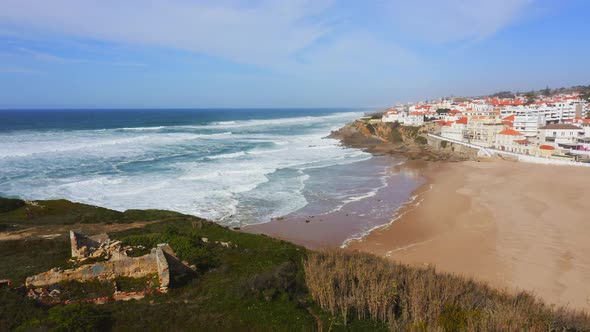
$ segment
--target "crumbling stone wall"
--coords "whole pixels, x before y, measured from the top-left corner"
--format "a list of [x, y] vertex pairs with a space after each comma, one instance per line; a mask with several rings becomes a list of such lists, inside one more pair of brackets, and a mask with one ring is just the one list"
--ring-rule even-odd
[[44, 287], [64, 281], [74, 280], [83, 281], [88, 281], [96, 279], [105, 280], [110, 280], [120, 276], [138, 278], [154, 274], [158, 274], [160, 281], [160, 287], [168, 287], [169, 283], [168, 263], [164, 257], [161, 248], [154, 248], [151, 253], [140, 257], [119, 257], [119, 259], [85, 265], [74, 269], [61, 270], [56, 268], [40, 274], [26, 278], [26, 287]]
[[[162, 247], [165, 245], [158, 245], [158, 247], [156, 250], [155, 257], [158, 276], [161, 287], [167, 287], [170, 283], [170, 273], [169, 264], [164, 251]], [[172, 249], [167, 245], [164, 246], [168, 247], [165, 249]]]
[[92, 236], [87, 236], [72, 230], [70, 230], [71, 252], [71, 256], [74, 258], [83, 257], [87, 257], [91, 250], [95, 249], [100, 247], [100, 245], [110, 240], [107, 234], [103, 233]]
[[97, 279], [102, 280], [110, 280], [120, 277], [138, 278], [157, 274], [160, 285], [160, 291], [166, 291], [170, 283], [170, 272], [177, 274], [192, 273], [197, 269], [193, 266], [189, 267], [188, 263], [179, 261], [171, 247], [167, 244], [160, 244], [149, 253], [140, 257], [128, 257], [127, 252], [130, 246], [122, 247], [121, 241], [111, 241], [106, 233], [93, 236], [87, 236], [70, 230], [72, 257], [77, 259], [79, 263], [91, 258], [101, 258], [107, 261], [83, 265], [77, 268], [63, 270], [55, 268], [43, 273], [26, 278], [26, 284], [27, 288], [38, 287], [45, 287], [65, 281], [75, 280], [83, 282]]

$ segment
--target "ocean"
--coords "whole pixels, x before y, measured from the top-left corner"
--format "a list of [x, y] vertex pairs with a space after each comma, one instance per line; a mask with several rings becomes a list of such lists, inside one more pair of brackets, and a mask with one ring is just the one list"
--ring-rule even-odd
[[370, 154], [354, 149], [341, 147], [338, 141], [326, 138], [331, 131], [364, 114], [365, 110], [345, 109], [227, 109], [161, 110], [32, 110], [0, 111], [0, 196], [34, 200], [63, 198], [118, 210], [133, 209], [166, 209], [207, 218], [224, 225], [237, 227], [267, 222], [271, 219], [305, 210], [320, 215], [340, 210], [352, 203], [374, 196], [387, 182], [389, 162], [376, 162]]

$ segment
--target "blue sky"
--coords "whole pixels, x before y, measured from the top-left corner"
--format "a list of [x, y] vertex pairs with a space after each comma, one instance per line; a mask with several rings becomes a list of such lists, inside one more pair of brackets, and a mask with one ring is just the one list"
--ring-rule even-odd
[[1, 0], [0, 5], [0, 108], [223, 107], [364, 107], [385, 106], [400, 102], [454, 95], [479, 95], [504, 90], [521, 91], [540, 88], [590, 84], [590, 2], [582, 0], [421, 0], [407, 1], [385, 0], [252, 0]]

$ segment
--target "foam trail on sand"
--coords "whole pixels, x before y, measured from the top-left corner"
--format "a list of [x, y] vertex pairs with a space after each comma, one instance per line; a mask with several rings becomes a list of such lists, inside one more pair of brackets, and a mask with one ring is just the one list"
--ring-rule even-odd
[[429, 185], [428, 189], [423, 191], [418, 194], [411, 196], [409, 200], [399, 207], [389, 222], [381, 225], [377, 225], [371, 228], [354, 235], [348, 238], [341, 244], [340, 248], [345, 248], [352, 242], [361, 240], [373, 231], [390, 226], [392, 224], [414, 208], [420, 205], [423, 200], [423, 195], [429, 191], [433, 189], [432, 185]]

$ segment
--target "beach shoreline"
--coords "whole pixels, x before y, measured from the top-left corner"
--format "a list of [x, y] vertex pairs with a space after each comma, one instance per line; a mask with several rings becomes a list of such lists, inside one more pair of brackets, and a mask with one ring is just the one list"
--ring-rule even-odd
[[[490, 159], [449, 162], [454, 159], [434, 160], [425, 156], [415, 159], [408, 155], [403, 164], [396, 166], [397, 173], [409, 172], [421, 181], [388, 216], [361, 234], [350, 234], [351, 225], [364, 222], [362, 216], [350, 217], [351, 211], [323, 216], [321, 221], [312, 217], [282, 218], [263, 224], [246, 227], [244, 231], [269, 235], [314, 249], [341, 247], [345, 250], [368, 252], [400, 263], [416, 266], [433, 266], [440, 271], [465, 276], [511, 292], [528, 291], [549, 303], [590, 312], [590, 291], [586, 284], [590, 277], [590, 257], [584, 254], [590, 252], [590, 230], [586, 222], [586, 208], [590, 195], [585, 189], [590, 186], [590, 172], [586, 169], [569, 166], [551, 166]], [[353, 131], [355, 143], [350, 145], [350, 137], [339, 137], [345, 146], [361, 148], [377, 156], [390, 156], [392, 161], [405, 155], [402, 147], [371, 137], [364, 138]], [[375, 199], [386, 201], [389, 187], [385, 187]], [[348, 237], [342, 238], [348, 230]]]
[[241, 231], [258, 234], [264, 234], [304, 246], [311, 249], [339, 248], [349, 241], [365, 236], [375, 229], [385, 226], [391, 222], [391, 216], [402, 207], [408, 204], [414, 191], [423, 185], [425, 180], [421, 175], [420, 167], [424, 167], [424, 162], [414, 161], [406, 161], [390, 156], [374, 156], [372, 162], [390, 164], [387, 171], [387, 175], [383, 177], [384, 184], [369, 195], [358, 200], [347, 202], [337, 209], [332, 211], [316, 214], [306, 207], [284, 216], [277, 217], [267, 222], [242, 227]]
[[[422, 197], [399, 211], [393, 222], [372, 232], [360, 240], [350, 241], [345, 250], [358, 250], [389, 258], [394, 261], [415, 266], [432, 265], [440, 271], [462, 275], [516, 292], [521, 290], [531, 292], [549, 303], [587, 311], [590, 309], [590, 291], [587, 286], [590, 275], [590, 243], [586, 240], [590, 237], [583, 203], [590, 199], [590, 194], [583, 191], [590, 183], [588, 170], [572, 167], [557, 167], [494, 160], [480, 162], [442, 163], [427, 171], [429, 181], [417, 190]], [[563, 173], [558, 180], [554, 176], [555, 171]]]

